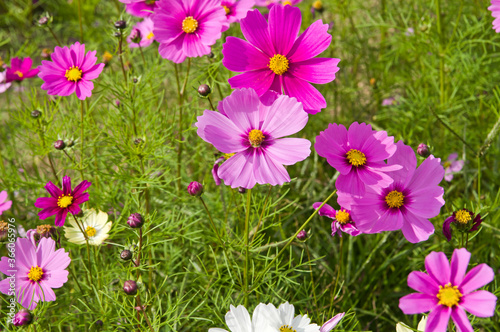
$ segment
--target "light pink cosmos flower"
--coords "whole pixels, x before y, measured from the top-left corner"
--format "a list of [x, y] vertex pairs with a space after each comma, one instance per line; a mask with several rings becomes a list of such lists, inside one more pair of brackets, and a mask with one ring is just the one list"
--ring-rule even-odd
[[54, 52], [51, 57], [51, 61], [44, 60], [38, 68], [40, 72], [38, 75], [44, 82], [41, 87], [43, 90], [47, 90], [48, 95], [68, 96], [75, 92], [79, 99], [83, 100], [91, 96], [94, 86], [91, 80], [96, 79], [102, 71], [105, 65], [105, 63], [95, 64], [97, 60], [96, 51], [88, 51], [85, 55], [85, 45], [77, 42], [69, 47], [65, 46], [63, 48], [56, 46]]
[[336, 315], [322, 325], [319, 332], [329, 332], [331, 331], [338, 325], [345, 315], [345, 312], [344, 312]]
[[203, 115], [198, 117], [198, 121], [195, 125], [198, 129], [197, 133], [204, 140], [223, 153], [236, 153], [218, 168], [217, 175], [233, 188], [241, 187], [251, 189], [256, 183], [263, 184], [280, 185], [291, 180], [283, 165], [292, 165], [309, 157], [311, 144], [308, 140], [299, 138], [282, 138], [300, 131], [306, 125], [308, 118], [301, 104], [294, 98], [282, 95], [276, 98], [270, 106], [266, 106], [259, 98], [256, 92], [251, 89], [236, 90], [228, 97], [223, 100], [223, 114], [213, 111], [205, 110]]
[[491, 0], [491, 6], [487, 8], [492, 12], [492, 16], [496, 19], [493, 22], [493, 28], [498, 34], [500, 31], [500, 0]]
[[458, 158], [458, 154], [456, 153], [451, 153], [448, 158], [447, 161], [442, 164], [445, 169], [445, 175], [444, 177], [445, 181], [450, 182], [453, 178], [453, 174], [457, 173], [461, 171], [464, 165], [464, 161], [462, 160], [457, 160]]
[[1, 216], [3, 212], [8, 210], [11, 208], [12, 202], [7, 200], [8, 196], [7, 191], [1, 191], [0, 194], [0, 214]]
[[221, 4], [225, 11], [227, 20], [227, 23], [223, 31], [227, 30], [227, 29], [231, 23], [238, 22], [242, 19], [245, 18], [248, 12], [255, 4], [255, 0], [221, 0]]
[[155, 39], [154, 32], [153, 34], [154, 26], [153, 22], [150, 18], [146, 17], [142, 22], [138, 22], [134, 27], [140, 34], [141, 39], [139, 43], [134, 43], [132, 40], [132, 33], [128, 35], [127, 42], [129, 43], [129, 47], [132, 48], [142, 47], [143, 48], [148, 46], [152, 44]]
[[12, 84], [13, 83], [6, 83], [6, 71], [2, 71], [4, 72], [0, 72], [0, 93], [2, 93], [6, 91]]
[[156, 8], [157, 6], [155, 0], [118, 0], [126, 5], [126, 12], [133, 16], [140, 17], [149, 17]]
[[403, 168], [390, 174], [394, 181], [388, 188], [382, 188], [378, 186], [367, 186], [365, 196], [357, 197], [342, 192], [338, 192], [338, 204], [350, 209], [357, 228], [364, 233], [378, 233], [384, 231], [393, 231], [401, 229], [406, 239], [413, 243], [427, 240], [434, 231], [434, 226], [428, 219], [439, 215], [441, 207], [445, 204], [443, 197], [444, 192], [443, 188], [438, 186], [443, 178], [444, 170], [440, 163], [440, 159], [436, 159], [432, 155], [425, 159], [417, 169], [417, 160], [412, 148], [400, 141], [396, 144], [397, 150], [395, 154], [386, 161], [388, 165], [401, 165]]
[[177, 63], [181, 63], [188, 57], [199, 57], [211, 53], [211, 47], [221, 37], [223, 26], [227, 22], [225, 9], [221, 6], [221, 0], [194, 0], [190, 1], [176, 0], [162, 0], [157, 2], [158, 5], [152, 18], [154, 23], [154, 33], [156, 40], [160, 43], [159, 52], [162, 57]]
[[71, 261], [67, 252], [62, 249], [55, 250], [55, 241], [50, 238], [42, 238], [36, 247], [29, 239], [23, 238], [17, 238], [15, 246], [16, 252], [15, 266], [12, 267], [8, 257], [2, 257], [0, 261], [0, 272], [8, 276], [15, 276], [0, 281], [0, 292], [7, 295], [10, 290], [10, 283], [15, 280], [15, 286], [17, 301], [24, 307], [33, 310], [40, 301], [55, 301], [56, 297], [53, 288], [61, 288], [67, 281], [68, 272], [66, 269]]
[[417, 314], [430, 311], [424, 331], [446, 332], [450, 316], [457, 327], [457, 331], [470, 332], [474, 331], [467, 316], [466, 311], [478, 317], [490, 317], [494, 315], [497, 297], [489, 292], [484, 290], [474, 291], [490, 283], [494, 278], [494, 273], [492, 268], [485, 264], [479, 264], [466, 273], [471, 255], [465, 248], [454, 250], [451, 260], [451, 266], [444, 252], [432, 252], [425, 258], [425, 265], [427, 273], [416, 271], [411, 272], [408, 277], [408, 286], [419, 292], [407, 295], [401, 298], [399, 304], [400, 309], [406, 314]]
[[[356, 227], [354, 222], [351, 217], [350, 211], [343, 208], [342, 207], [337, 211], [327, 204], [326, 204], [317, 212], [321, 216], [325, 216], [329, 218], [334, 220], [331, 225], [332, 231], [331, 235], [335, 237], [336, 233], [339, 237], [342, 237], [342, 231], [350, 235], [355, 236], [359, 235], [360, 231]], [[323, 203], [321, 202], [317, 202], [313, 204], [313, 208], [316, 209]]]
[[374, 131], [369, 124], [353, 122], [348, 130], [342, 125], [334, 124], [330, 124], [326, 130], [322, 132], [316, 138], [315, 149], [320, 156], [326, 158], [329, 164], [337, 170], [340, 174], [336, 181], [336, 187], [339, 191], [348, 193], [354, 195], [364, 195], [366, 185], [374, 185], [384, 188], [389, 186], [394, 180], [386, 173], [400, 169], [402, 167], [398, 165], [388, 165], [383, 161], [392, 156], [396, 151], [396, 146], [394, 143], [394, 137], [390, 136], [384, 131]]
[[37, 68], [32, 69], [32, 59], [28, 57], [23, 59], [16, 57], [11, 59], [10, 67], [7, 67], [6, 74], [6, 84], [15, 81], [21, 81], [27, 78], [35, 77], [38, 72]]

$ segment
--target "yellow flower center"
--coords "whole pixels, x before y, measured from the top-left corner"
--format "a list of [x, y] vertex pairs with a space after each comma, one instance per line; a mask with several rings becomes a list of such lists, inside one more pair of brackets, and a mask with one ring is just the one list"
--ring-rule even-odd
[[69, 81], [77, 82], [78, 81], [82, 78], [82, 70], [80, 70], [77, 66], [73, 66], [67, 70], [66, 71], [65, 76], [68, 80]]
[[227, 160], [231, 157], [235, 155], [235, 153], [226, 153], [222, 156], [226, 159], [224, 160]]
[[9, 227], [7, 226], [9, 226], [7, 222], [3, 221], [0, 221], [0, 232], [4, 232], [7, 231]]
[[41, 268], [37, 266], [32, 266], [28, 274], [28, 278], [33, 281], [36, 282], [38, 282], [42, 277], [44, 273], [43, 272], [42, 268]]
[[51, 225], [45, 224], [46, 225], [41, 225], [37, 226], [37, 233], [40, 234], [45, 234], [50, 232], [52, 227]]
[[112, 60], [113, 57], [112, 54], [107, 51], [105, 51], [103, 55], [103, 60], [104, 62], [108, 62]]
[[364, 153], [358, 150], [354, 149], [350, 149], [347, 153], [347, 158], [350, 164], [357, 167], [362, 166], [366, 164], [367, 159]]
[[388, 206], [392, 208], [398, 208], [402, 206], [403, 206], [404, 198], [405, 196], [400, 192], [395, 190], [390, 192], [386, 195], [385, 200]]
[[229, 15], [231, 13], [231, 9], [228, 7], [224, 5], [221, 6], [224, 8], [224, 9], [226, 13], [226, 15]]
[[457, 211], [455, 215], [455, 220], [459, 222], [461, 224], [466, 224], [472, 220], [472, 218], [469, 212], [467, 211], [462, 209], [462, 210]]
[[22, 72], [18, 71], [15, 71], [14, 74], [18, 75], [19, 78], [22, 78], [24, 76]]
[[284, 325], [280, 327], [279, 331], [282, 332], [295, 332], [297, 331], [288, 325]]
[[289, 60], [284, 56], [279, 54], [275, 54], [270, 60], [268, 66], [274, 73], [278, 75], [282, 75], [288, 70], [289, 66]]
[[86, 230], [85, 231], [88, 237], [92, 237], [95, 236], [96, 232], [95, 228], [91, 227], [92, 226], [87, 226]]
[[443, 166], [445, 169], [450, 167], [451, 166], [451, 162], [447, 161], [443, 164]]
[[70, 205], [72, 204], [73, 198], [71, 195], [63, 195], [58, 198], [57, 205], [61, 208], [66, 208]]
[[323, 7], [322, 2], [318, 0], [319, 1], [315, 1], [312, 6], [313, 8], [317, 10], [321, 10]]
[[191, 16], [189, 16], [185, 18], [182, 23], [182, 30], [185, 32], [190, 34], [195, 32], [197, 30], [198, 26], [198, 21]]
[[265, 137], [262, 132], [263, 131], [256, 129], [252, 129], [254, 130], [251, 130], [248, 136], [250, 142], [253, 147], [256, 148], [260, 147], [261, 143], [264, 141]]
[[439, 300], [438, 304], [444, 305], [450, 307], [452, 307], [458, 304], [462, 296], [462, 295], [458, 289], [457, 286], [451, 286], [451, 283], [449, 283], [444, 286], [439, 286], [439, 291], [437, 295], [437, 297]]
[[338, 210], [335, 217], [338, 222], [343, 225], [349, 222], [350, 218], [350, 214], [347, 211], [343, 210]]
[[153, 32], [150, 32], [147, 36], [146, 38], [149, 40], [153, 38], [154, 36]]
[[283, 6], [290, 5], [292, 5], [291, 1], [284, 1], [282, 2]]

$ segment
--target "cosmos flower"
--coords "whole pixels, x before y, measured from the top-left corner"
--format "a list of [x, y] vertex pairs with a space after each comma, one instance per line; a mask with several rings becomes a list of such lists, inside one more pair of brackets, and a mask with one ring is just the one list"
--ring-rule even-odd
[[0, 194], [0, 214], [1, 216], [3, 212], [9, 210], [11, 207], [12, 203], [13, 202], [8, 200], [7, 201], [8, 197], [7, 191], [1, 191]]
[[[347, 210], [341, 207], [341, 209], [337, 211], [327, 204], [326, 204], [317, 212], [321, 216], [325, 216], [333, 220], [331, 225], [332, 231], [331, 235], [335, 236], [337, 233], [340, 238], [343, 232], [353, 236], [356, 236], [360, 234], [356, 227], [354, 222], [351, 218], [350, 211]], [[317, 202], [313, 204], [313, 208], [316, 209], [323, 203], [321, 202]]]
[[205, 110], [203, 115], [198, 117], [198, 121], [195, 125], [198, 129], [197, 133], [204, 140], [223, 153], [236, 153], [218, 168], [217, 175], [233, 188], [242, 187], [248, 189], [252, 188], [256, 183], [263, 184], [280, 185], [291, 180], [283, 165], [292, 165], [307, 158], [310, 153], [310, 143], [307, 139], [295, 138], [282, 138], [300, 131], [306, 125], [308, 118], [300, 103], [294, 98], [286, 96], [279, 96], [269, 107], [262, 103], [255, 91], [251, 89], [240, 89], [235, 91], [223, 101], [223, 114], [213, 111]]
[[[88, 238], [88, 243], [91, 245], [97, 246], [103, 243], [109, 236], [109, 232], [112, 225], [111, 221], [108, 222], [108, 214], [102, 211], [97, 212], [93, 209], [89, 209], [84, 212], [84, 216], [79, 220]], [[68, 221], [72, 227], [66, 226], [64, 227], [65, 231], [65, 235], [69, 242], [77, 244], [85, 244], [86, 240], [75, 220], [72, 219]]]
[[26, 234], [26, 237], [36, 246], [39, 242], [41, 238], [52, 238], [58, 245], [59, 247], [60, 243], [60, 234], [57, 228], [53, 226], [46, 224], [44, 225], [39, 225], [34, 229], [29, 229]]
[[268, 23], [262, 14], [257, 10], [249, 11], [246, 17], [241, 22], [241, 30], [247, 41], [234, 37], [227, 37], [226, 42], [223, 46], [223, 64], [229, 70], [242, 73], [227, 80], [233, 88], [252, 88], [261, 96], [271, 90], [294, 97], [303, 104], [304, 110], [311, 114], [319, 113], [321, 109], [326, 107], [326, 101], [322, 94], [310, 84], [322, 84], [334, 81], [340, 59], [330, 58], [314, 58], [327, 49], [331, 42], [332, 36], [327, 32], [329, 24], [324, 24], [319, 20], [313, 23], [298, 37], [302, 19], [300, 8], [289, 6], [275, 5], [270, 10]]
[[40, 71], [36, 68], [32, 69], [32, 59], [28, 57], [23, 59], [16, 57], [11, 59], [10, 67], [7, 67], [6, 72], [6, 83], [9, 83], [13, 81], [21, 81], [28, 78], [34, 77]]
[[[9, 257], [2, 257], [0, 261], [0, 272], [10, 277], [15, 272], [15, 288], [17, 300], [23, 307], [33, 310], [40, 301], [55, 301], [56, 297], [53, 288], [60, 288], [67, 282], [67, 278], [69, 271], [65, 270], [71, 261], [67, 252], [62, 249], [55, 250], [55, 241], [50, 238], [42, 238], [38, 246], [35, 246], [29, 239], [23, 238], [17, 238], [15, 245], [15, 249], [16, 256], [14, 269], [9, 262]], [[11, 278], [6, 278], [0, 282], [0, 291], [4, 294], [9, 294]]]
[[233, 153], [229, 154], [223, 154], [223, 156], [217, 159], [214, 164], [212, 170], [212, 175], [215, 183], [218, 187], [221, 183], [221, 180], [219, 176], [218, 175], [218, 171], [220, 164], [235, 154]]
[[142, 47], [146, 47], [152, 44], [155, 39], [154, 32], [153, 34], [154, 26], [153, 21], [149, 18], [145, 18], [142, 22], [138, 22], [134, 27], [138, 32], [137, 33], [140, 38], [140, 42], [138, 43], [134, 42], [132, 39], [133, 36], [132, 33], [128, 36], [127, 41], [129, 43], [129, 47], [133, 48]]
[[390, 173], [394, 181], [389, 187], [385, 188], [377, 186], [367, 186], [365, 195], [361, 198], [341, 192], [338, 193], [338, 204], [351, 210], [352, 217], [356, 222], [356, 226], [362, 233], [378, 233], [384, 231], [393, 231], [401, 229], [406, 239], [413, 243], [427, 240], [434, 231], [434, 226], [428, 219], [437, 216], [445, 202], [443, 198], [444, 190], [438, 186], [444, 176], [444, 170], [440, 163], [440, 159], [436, 159], [432, 155], [425, 159], [420, 166], [416, 168], [417, 160], [412, 148], [398, 141], [396, 153], [386, 161], [388, 165], [398, 164], [404, 167], [397, 171]]
[[492, 12], [492, 16], [496, 19], [493, 22], [493, 28], [498, 34], [500, 31], [500, 0], [491, 0], [491, 6], [487, 8]]
[[320, 329], [320, 332], [329, 332], [335, 328], [338, 325], [345, 315], [345, 313], [339, 313], [323, 324]]
[[[406, 324], [399, 322], [396, 326], [396, 332], [412, 332], [415, 331], [406, 325]], [[425, 332], [425, 328], [427, 321], [427, 316], [423, 316], [418, 325], [417, 330], [420, 332]]]
[[10, 87], [12, 83], [6, 83], [6, 71], [2, 71], [4, 72], [0, 72], [0, 93], [2, 93], [6, 91]]
[[[230, 305], [230, 309], [225, 316], [225, 320], [228, 327], [231, 332], [260, 332], [266, 325], [266, 321], [261, 319], [258, 321], [254, 318], [253, 321], [245, 307], [241, 305], [235, 307], [232, 305]], [[227, 332], [227, 330], [220, 328], [210, 328], [207, 332]], [[259, 304], [254, 312], [254, 317], [260, 309], [258, 309], [261, 304]]]
[[38, 214], [41, 220], [43, 220], [53, 215], [56, 215], [55, 222], [55, 226], [63, 226], [65, 222], [68, 211], [74, 215], [77, 215], [81, 210], [79, 205], [89, 200], [89, 193], [83, 193], [90, 187], [91, 183], [85, 180], [82, 182], [72, 190], [70, 177], [64, 175], [63, 180], [62, 190], [55, 186], [52, 182], [48, 182], [45, 187], [51, 197], [41, 197], [36, 200], [35, 207], [43, 209]]
[[458, 159], [458, 155], [457, 153], [454, 153], [450, 154], [446, 162], [443, 162], [443, 166], [445, 169], [445, 174], [444, 179], [448, 182], [450, 182], [453, 178], [453, 174], [460, 172], [464, 165], [464, 161], [462, 160], [456, 160]]
[[272, 304], [260, 304], [260, 310], [255, 309], [253, 316], [254, 320], [257, 321], [264, 320], [259, 317], [263, 316], [267, 322], [268, 329], [265, 331], [273, 332], [290, 331], [313, 332], [320, 332], [320, 327], [315, 324], [311, 324], [311, 320], [305, 315], [298, 315], [294, 317], [295, 313], [294, 306], [287, 302], [282, 304], [277, 308]]
[[157, 7], [152, 17], [154, 24], [154, 35], [156, 39], [160, 44], [159, 48], [159, 52], [162, 57], [177, 63], [181, 63], [188, 57], [197, 57], [209, 54], [211, 51], [211, 46], [221, 37], [223, 26], [227, 22], [225, 9], [221, 6], [221, 0], [193, 0], [188, 2], [181, 0], [162, 0], [157, 2]]
[[432, 252], [425, 258], [425, 265], [427, 273], [416, 271], [411, 272], [408, 277], [408, 286], [419, 292], [406, 295], [399, 300], [399, 308], [407, 315], [423, 313], [430, 311], [426, 325], [425, 331], [446, 332], [450, 316], [460, 332], [474, 332], [465, 311], [478, 317], [490, 317], [494, 315], [497, 297], [489, 292], [484, 290], [474, 291], [490, 283], [494, 278], [494, 273], [492, 268], [485, 264], [479, 264], [466, 273], [471, 255], [465, 248], [454, 250], [451, 260], [451, 266], [444, 252]]
[[449, 217], [445, 221], [443, 225], [443, 233], [448, 241], [450, 241], [452, 237], [451, 226], [453, 223], [461, 232], [472, 232], [477, 230], [482, 222], [480, 214], [474, 215], [474, 213], [466, 209], [462, 209], [457, 211], [456, 211]]
[[268, 7], [272, 6], [276, 4], [289, 5], [295, 5], [303, 1], [304, 0], [255, 0], [255, 5], [264, 7]]
[[242, 19], [245, 18], [248, 12], [255, 4], [255, 0], [221, 0], [221, 4], [224, 9], [226, 14], [227, 22], [228, 23], [224, 29], [225, 31], [231, 23], [238, 22]]
[[85, 55], [85, 45], [77, 42], [69, 47], [65, 46], [63, 48], [56, 46], [51, 58], [52, 61], [43, 60], [42, 65], [37, 68], [41, 71], [38, 75], [44, 82], [41, 87], [43, 90], [47, 90], [48, 95], [68, 96], [75, 92], [78, 98], [83, 100], [91, 96], [94, 86], [91, 80], [96, 79], [103, 70], [105, 63], [95, 64], [97, 60], [96, 51], [88, 51]]
[[126, 12], [133, 16], [140, 17], [149, 17], [155, 10], [157, 6], [157, 1], [153, 0], [118, 0], [126, 5]]
[[386, 173], [400, 169], [400, 165], [387, 165], [384, 160], [391, 157], [396, 151], [396, 147], [393, 136], [387, 136], [386, 131], [373, 131], [370, 125], [355, 122], [351, 124], [348, 131], [343, 125], [334, 124], [330, 124], [327, 129], [319, 134], [316, 138], [315, 148], [318, 155], [327, 159], [328, 163], [340, 173], [336, 181], [336, 187], [339, 191], [348, 193], [354, 195], [364, 195], [366, 185], [374, 185], [384, 188], [389, 186], [394, 180]]
[[388, 97], [390, 98], [383, 99], [382, 104], [382, 106], [390, 106], [397, 105], [397, 102], [395, 98], [393, 97]]

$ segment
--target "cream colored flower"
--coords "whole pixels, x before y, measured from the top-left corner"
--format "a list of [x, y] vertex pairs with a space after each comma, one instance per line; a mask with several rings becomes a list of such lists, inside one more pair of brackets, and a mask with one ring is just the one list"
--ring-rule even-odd
[[[402, 323], [398, 323], [396, 326], [396, 332], [413, 332], [414, 330], [410, 328], [406, 325]], [[423, 332], [425, 332], [425, 329], [427, 321], [427, 316], [423, 316], [420, 322], [419, 322], [417, 330]]]
[[[101, 211], [96, 212], [94, 209], [84, 210], [84, 216], [78, 220], [83, 224], [83, 229], [86, 233], [89, 240], [89, 245], [99, 245], [109, 237], [109, 232], [113, 223], [108, 221], [108, 214]], [[77, 244], [86, 244], [85, 236], [82, 233], [79, 227], [73, 218], [67, 218], [72, 227], [64, 226], [65, 231], [65, 235], [69, 242]]]

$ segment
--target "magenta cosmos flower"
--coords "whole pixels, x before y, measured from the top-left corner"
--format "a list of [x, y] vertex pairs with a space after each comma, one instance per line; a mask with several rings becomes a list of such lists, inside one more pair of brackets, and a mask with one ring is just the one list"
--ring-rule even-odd
[[270, 90], [283, 93], [295, 98], [302, 103], [307, 113], [314, 114], [326, 106], [326, 101], [319, 91], [309, 83], [324, 84], [335, 80], [335, 74], [339, 69], [337, 65], [341, 59], [325, 58], [313, 58], [328, 48], [332, 37], [327, 33], [328, 25], [323, 23], [319, 20], [315, 22], [298, 37], [301, 24], [301, 14], [300, 9], [290, 6], [275, 5], [271, 9], [269, 15], [269, 24], [258, 10], [249, 11], [246, 18], [240, 21], [242, 32], [247, 41], [234, 37], [228, 37], [226, 42], [223, 46], [223, 64], [229, 70], [244, 73], [230, 78], [229, 82], [232, 88], [253, 88], [260, 96]]
[[1, 216], [3, 212], [9, 210], [12, 204], [12, 201], [9, 201], [7, 200], [8, 196], [7, 191], [4, 191], [0, 192], [0, 214]]
[[181, 63], [188, 57], [197, 57], [209, 54], [211, 51], [211, 47], [221, 36], [223, 27], [226, 23], [226, 13], [219, 0], [194, 0], [190, 1], [176, 0], [162, 0], [157, 2], [158, 6], [152, 18], [154, 23], [154, 33], [156, 40], [160, 43], [159, 52], [162, 57], [177, 63]]
[[256, 0], [255, 3], [258, 6], [263, 6], [267, 7], [271, 6], [275, 4], [290, 5], [295, 5], [303, 1], [301, 0]]
[[11, 59], [10, 67], [7, 67], [6, 74], [6, 83], [9, 83], [13, 81], [21, 81], [27, 78], [33, 77], [37, 75], [39, 71], [37, 68], [32, 69], [32, 59], [28, 57], [23, 59], [15, 57]]
[[355, 195], [363, 195], [365, 191], [365, 185], [375, 185], [384, 188], [390, 185], [394, 181], [386, 172], [398, 170], [402, 166], [394, 165], [388, 165], [383, 161], [392, 156], [396, 151], [396, 146], [394, 143], [394, 138], [383, 131], [375, 132], [368, 124], [355, 122], [351, 124], [348, 131], [343, 125], [334, 124], [330, 124], [326, 130], [322, 132], [316, 138], [315, 149], [320, 156], [326, 158], [329, 164], [333, 167], [340, 173], [336, 181], [336, 187], [339, 191], [349, 193]]
[[154, 27], [153, 21], [149, 18], [145, 18], [142, 22], [138, 22], [134, 27], [132, 31], [136, 30], [137, 35], [140, 36], [140, 43], [135, 43], [132, 41], [133, 33], [128, 36], [127, 41], [129, 43], [129, 47], [133, 48], [142, 47], [146, 47], [152, 44], [155, 39], [153, 31]]
[[12, 260], [8, 257], [2, 257], [0, 261], [0, 272], [10, 277], [0, 281], [0, 292], [7, 295], [10, 291], [11, 282], [15, 284], [16, 297], [19, 303], [24, 307], [33, 310], [40, 301], [55, 301], [56, 297], [53, 288], [60, 288], [67, 282], [67, 278], [69, 271], [65, 270], [71, 261], [67, 252], [62, 249], [55, 250], [55, 241], [50, 238], [42, 238], [36, 247], [29, 239], [23, 238], [17, 238], [15, 245], [16, 251], [16, 259], [12, 267]]
[[266, 106], [259, 98], [256, 92], [251, 89], [236, 90], [228, 97], [223, 100], [223, 106], [224, 114], [217, 112], [205, 110], [203, 115], [198, 117], [198, 121], [195, 125], [198, 129], [197, 133], [204, 140], [223, 153], [236, 153], [218, 168], [217, 175], [233, 188], [240, 187], [251, 189], [256, 183], [263, 184], [280, 185], [291, 180], [283, 165], [292, 165], [307, 158], [310, 153], [310, 143], [307, 139], [295, 138], [282, 138], [302, 130], [307, 123], [308, 117], [301, 104], [294, 98], [286, 96], [278, 96], [270, 106]]
[[491, 0], [491, 6], [487, 8], [492, 12], [492, 16], [496, 19], [493, 22], [493, 28], [498, 34], [500, 31], [500, 0]]
[[479, 264], [466, 274], [467, 268], [471, 255], [465, 248], [454, 250], [450, 264], [445, 254], [441, 252], [431, 252], [425, 259], [427, 274], [419, 271], [412, 271], [408, 277], [408, 286], [420, 293], [411, 293], [401, 298], [399, 304], [400, 309], [406, 314], [416, 314], [430, 311], [425, 329], [426, 331], [441, 332], [446, 332], [450, 315], [459, 331], [464, 332], [474, 332], [467, 316], [466, 311], [478, 317], [490, 317], [494, 315], [497, 297], [488, 291], [481, 290], [474, 292], [473, 291], [486, 285], [494, 279], [494, 273], [491, 267], [485, 264]]
[[53, 215], [56, 215], [55, 222], [55, 226], [63, 226], [65, 222], [68, 212], [72, 213], [74, 215], [78, 214], [81, 210], [79, 205], [89, 200], [89, 193], [84, 193], [91, 185], [91, 183], [85, 180], [82, 182], [72, 190], [70, 177], [64, 175], [63, 180], [62, 190], [55, 186], [52, 182], [48, 182], [45, 188], [52, 197], [42, 197], [37, 199], [35, 203], [35, 207], [44, 209], [38, 213], [39, 218], [43, 220]]
[[480, 214], [474, 215], [474, 213], [466, 209], [461, 209], [454, 212], [451, 216], [446, 219], [443, 225], [443, 233], [448, 241], [450, 241], [452, 237], [451, 225], [454, 224], [459, 231], [466, 232], [472, 232], [478, 230], [482, 222], [481, 216]]
[[91, 80], [96, 79], [103, 70], [105, 63], [95, 64], [97, 60], [96, 51], [90, 51], [85, 54], [85, 45], [77, 42], [69, 47], [63, 48], [56, 46], [54, 52], [51, 56], [51, 61], [42, 60], [42, 65], [38, 67], [40, 71], [38, 75], [44, 82], [41, 87], [44, 91], [45, 89], [49, 95], [68, 96], [75, 92], [78, 98], [82, 100], [91, 96], [94, 86]]
[[391, 173], [394, 182], [386, 188], [378, 186], [366, 186], [366, 192], [361, 198], [341, 192], [338, 193], [338, 203], [350, 210], [357, 227], [362, 233], [378, 233], [384, 231], [392, 231], [401, 229], [406, 239], [413, 243], [427, 240], [434, 231], [434, 226], [428, 219], [437, 216], [444, 203], [443, 197], [444, 189], [438, 185], [443, 178], [444, 170], [440, 163], [440, 159], [436, 159], [432, 155], [425, 159], [420, 166], [416, 168], [417, 160], [412, 148], [400, 141], [396, 144], [397, 150], [395, 154], [386, 161], [388, 165], [401, 165], [402, 169]]
[[126, 4], [126, 10], [130, 15], [138, 17], [149, 17], [156, 8], [156, 1], [154, 0], [118, 0], [121, 2], [125, 4]]
[[[331, 225], [332, 231], [331, 235], [335, 237], [336, 233], [339, 237], [342, 237], [342, 232], [346, 233], [350, 235], [355, 236], [359, 235], [360, 233], [351, 217], [350, 211], [345, 209], [341, 207], [340, 210], [336, 210], [326, 203], [317, 213], [321, 216], [325, 216], [329, 218], [334, 220]], [[313, 204], [313, 208], [316, 209], [323, 203], [321, 202], [317, 202]]]
[[450, 182], [453, 178], [453, 174], [457, 173], [461, 171], [464, 165], [464, 161], [462, 160], [456, 160], [458, 159], [458, 155], [457, 153], [453, 153], [451, 154], [450, 154], [446, 162], [443, 162], [443, 166], [445, 169], [445, 174], [444, 179], [448, 182]]
[[224, 9], [226, 14], [227, 22], [228, 23], [224, 29], [225, 30], [228, 28], [230, 23], [238, 22], [242, 19], [245, 18], [248, 12], [255, 4], [255, 0], [221, 0], [221, 4]]

